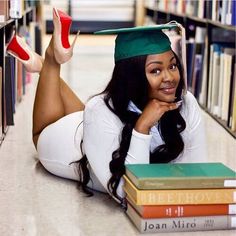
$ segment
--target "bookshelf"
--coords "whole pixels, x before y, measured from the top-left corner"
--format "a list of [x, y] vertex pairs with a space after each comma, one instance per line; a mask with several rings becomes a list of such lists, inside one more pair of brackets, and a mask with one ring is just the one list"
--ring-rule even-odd
[[[188, 88], [196, 97], [202, 109], [206, 112], [222, 126], [231, 135], [236, 139], [236, 103], [235, 52], [236, 33], [235, 20], [235, 12], [231, 11], [232, 22], [223, 20], [222, 9], [222, 5], [215, 6], [218, 12], [213, 16], [212, 5], [210, 10], [204, 5], [201, 13], [200, 6], [192, 6], [192, 14], [187, 13], [186, 5], [182, 10], [182, 14], [180, 9], [183, 5], [180, 7], [174, 4], [184, 4], [184, 1], [146, 1], [149, 3], [145, 5], [146, 19], [156, 24], [162, 24], [174, 20], [182, 24], [186, 30], [187, 61], [188, 83]], [[196, 64], [196, 57], [201, 65], [199, 70], [195, 69], [200, 65]], [[196, 2], [204, 4], [204, 1], [192, 1]], [[207, 5], [211, 1], [205, 1]]]
[[17, 109], [17, 105], [22, 99], [26, 91], [26, 87], [31, 79], [31, 75], [25, 71], [23, 65], [12, 57], [6, 52], [6, 48], [7, 44], [15, 32], [22, 37], [26, 38], [26, 41], [31, 42], [31, 46], [35, 44], [36, 25], [35, 24], [36, 14], [36, 10], [35, 6], [28, 5], [24, 2], [25, 4], [23, 8], [21, 18], [9, 19], [9, 8], [8, 11], [7, 16], [5, 21], [0, 23], [0, 52], [1, 50], [0, 59], [0, 147], [3, 142], [5, 138], [9, 128], [9, 126], [14, 125], [14, 115]]
[[52, 10], [52, 6], [57, 8], [67, 13], [72, 17], [73, 21], [71, 27], [71, 33], [77, 33], [78, 29], [80, 30], [80, 33], [85, 33], [89, 34], [99, 30], [110, 28], [132, 27], [135, 23], [135, 8], [136, 0], [118, 0], [114, 1], [106, 0], [91, 0], [87, 1], [81, 0], [51, 0], [44, 3], [43, 12], [45, 23], [46, 33], [52, 33], [53, 31]]

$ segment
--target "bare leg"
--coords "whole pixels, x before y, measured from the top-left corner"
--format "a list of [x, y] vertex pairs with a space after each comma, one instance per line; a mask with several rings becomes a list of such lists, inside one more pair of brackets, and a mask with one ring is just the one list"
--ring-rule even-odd
[[64, 111], [65, 115], [67, 115], [74, 112], [84, 110], [84, 105], [83, 103], [78, 97], [65, 82], [61, 79], [60, 82], [61, 87], [60, 88], [61, 96], [63, 103], [64, 107]]
[[82, 110], [84, 109], [84, 105], [80, 100], [66, 84], [63, 80], [60, 79], [60, 66], [55, 60], [53, 53], [53, 40], [51, 40], [45, 54], [45, 58], [42, 69], [40, 75], [38, 84], [34, 103], [33, 118], [33, 141], [36, 147], [39, 135], [45, 127], [53, 123], [64, 116], [73, 112]]

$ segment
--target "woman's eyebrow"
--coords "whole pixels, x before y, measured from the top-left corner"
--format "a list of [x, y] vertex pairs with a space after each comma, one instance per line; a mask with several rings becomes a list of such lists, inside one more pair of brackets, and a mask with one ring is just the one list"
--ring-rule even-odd
[[[161, 61], [150, 61], [146, 66], [146, 67], [150, 65], [151, 64], [158, 64], [162, 65], [164, 63]], [[170, 60], [170, 62], [174, 59], [175, 59], [174, 55]]]

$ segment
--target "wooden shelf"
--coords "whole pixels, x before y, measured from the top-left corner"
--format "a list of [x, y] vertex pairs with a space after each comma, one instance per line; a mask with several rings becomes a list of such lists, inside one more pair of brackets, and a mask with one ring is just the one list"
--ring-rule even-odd
[[217, 27], [218, 27], [222, 28], [226, 30], [235, 31], [236, 33], [236, 27], [232, 25], [228, 25], [220, 23], [220, 22], [209, 20], [207, 20], [208, 23]]
[[236, 130], [235, 132], [233, 131], [227, 126], [227, 122], [225, 121], [224, 121], [218, 117], [209, 112], [207, 109], [200, 104], [198, 105], [211, 117], [218, 123], [231, 135], [236, 139]]
[[8, 25], [9, 24], [14, 22], [16, 20], [14, 19], [10, 19], [5, 22], [3, 23], [0, 23], [0, 29]]

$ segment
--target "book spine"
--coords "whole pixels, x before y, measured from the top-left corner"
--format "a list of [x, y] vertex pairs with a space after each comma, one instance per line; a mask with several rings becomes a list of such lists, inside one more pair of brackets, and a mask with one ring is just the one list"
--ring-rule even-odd
[[226, 215], [222, 216], [214, 216], [192, 217], [187, 217], [179, 218], [175, 219], [175, 218], [170, 219], [166, 218], [164, 220], [162, 219], [156, 219], [158, 220], [153, 219], [145, 220], [143, 219], [141, 223], [141, 232], [155, 233], [158, 232], [170, 232], [174, 231], [175, 232], [194, 231], [198, 231], [219, 230], [232, 229], [236, 228], [235, 222], [236, 218], [236, 216], [229, 216]]
[[173, 218], [145, 219], [141, 218], [134, 209], [131, 207], [127, 209], [127, 213], [132, 222], [134, 223], [141, 233], [149, 233], [170, 232], [199, 231], [215, 230], [219, 230], [232, 229], [236, 228], [236, 215], [209, 216], [187, 217]]
[[22, 1], [20, 0], [10, 0], [10, 17], [13, 18], [21, 18], [22, 16]]
[[[200, 189], [204, 188], [208, 189], [213, 188], [235, 188], [236, 186], [236, 180], [234, 179], [217, 178], [213, 179], [206, 179], [201, 178], [195, 179], [187, 179], [189, 178], [184, 179], [180, 179], [176, 178], [177, 179], [161, 179], [157, 181], [157, 179], [142, 179], [137, 181], [136, 184], [133, 182], [139, 190], [140, 189], [169, 189], [185, 189], [189, 188], [194, 189]], [[192, 80], [192, 87], [194, 87], [194, 83]], [[196, 69], [196, 65], [195, 63], [195, 67]]]
[[198, 189], [200, 190], [176, 190], [164, 191], [166, 190], [160, 191], [146, 191], [148, 192], [141, 191], [139, 192], [137, 202], [142, 205], [143, 204], [147, 203], [148, 205], [153, 204], [168, 205], [175, 204], [223, 204], [236, 203], [236, 189], [219, 189], [215, 190], [211, 189], [202, 190]]
[[137, 205], [177, 205], [208, 204], [229, 204], [236, 203], [236, 189], [205, 189], [184, 190], [186, 189], [178, 190], [138, 190], [134, 188], [127, 188], [127, 186], [123, 188], [127, 194], [133, 199]]
[[236, 214], [236, 204], [215, 204], [211, 205], [191, 205], [161, 206], [142, 206], [141, 216], [144, 218], [156, 218], [175, 217], [184, 217], [199, 216], [220, 215], [225, 215]]

